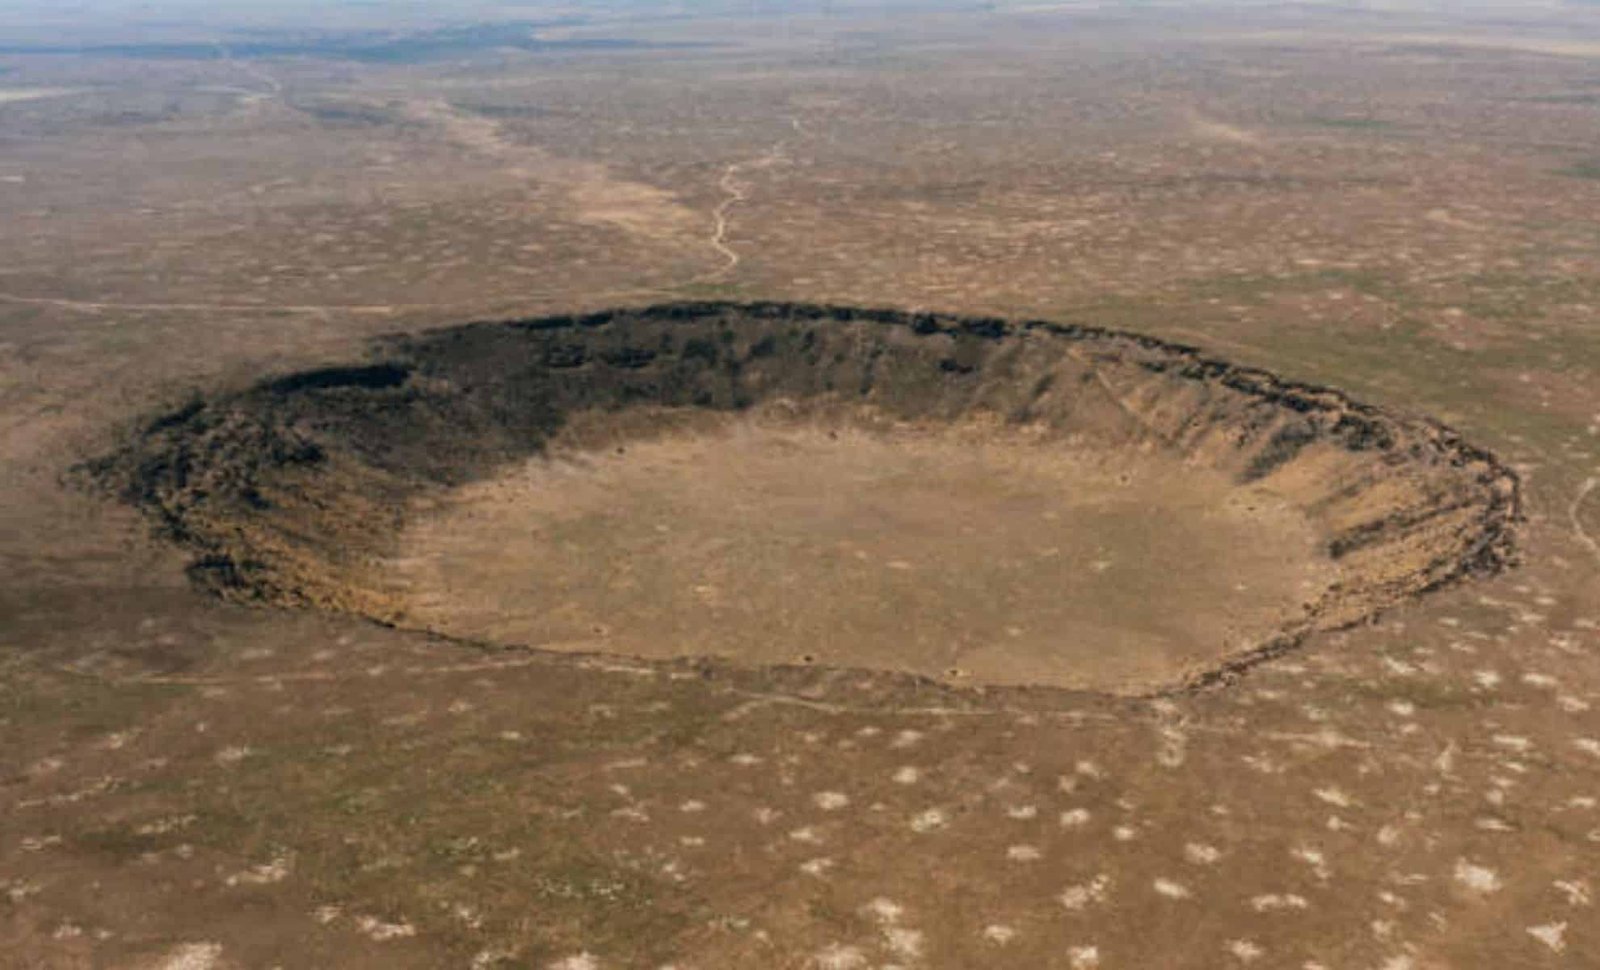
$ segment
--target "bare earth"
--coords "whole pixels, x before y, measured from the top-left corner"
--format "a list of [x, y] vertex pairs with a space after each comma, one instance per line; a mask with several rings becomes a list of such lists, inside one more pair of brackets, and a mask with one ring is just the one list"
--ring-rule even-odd
[[455, 636], [656, 658], [713, 654], [755, 664], [812, 664], [897, 670], [960, 682], [1137, 691], [1154, 689], [1263, 640], [1297, 614], [1338, 575], [1312, 527], [1282, 500], [1170, 458], [1063, 450], [1057, 442], [1027, 442], [984, 427], [882, 433], [741, 423], [632, 445], [618, 451], [540, 458], [501, 479], [467, 486], [409, 530], [396, 571], [404, 582], [406, 619]]

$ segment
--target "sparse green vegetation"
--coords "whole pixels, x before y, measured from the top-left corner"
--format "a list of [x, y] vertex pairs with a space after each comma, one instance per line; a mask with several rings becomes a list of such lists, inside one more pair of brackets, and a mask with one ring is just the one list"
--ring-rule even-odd
[[1572, 164], [1557, 170], [1558, 174], [1574, 178], [1600, 180], [1600, 160], [1588, 160]]
[[1353, 131], [1376, 131], [1389, 130], [1397, 127], [1395, 123], [1382, 119], [1360, 116], [1342, 116], [1316, 115], [1306, 118], [1306, 124], [1317, 127]]
[[1600, 104], [1600, 94], [1584, 93], [1572, 93], [1526, 97], [1517, 100], [1526, 103], [1580, 105], [1593, 105]]

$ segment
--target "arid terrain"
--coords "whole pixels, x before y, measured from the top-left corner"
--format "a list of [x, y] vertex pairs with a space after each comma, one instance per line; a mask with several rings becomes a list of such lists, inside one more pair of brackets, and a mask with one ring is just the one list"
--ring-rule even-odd
[[1372, 970], [1600, 966], [1600, 7], [1589, 5], [737, 4], [179, 5], [160, 18], [84, 7], [0, 13], [0, 967], [136, 970], [338, 967], [606, 970], [1266, 967]]

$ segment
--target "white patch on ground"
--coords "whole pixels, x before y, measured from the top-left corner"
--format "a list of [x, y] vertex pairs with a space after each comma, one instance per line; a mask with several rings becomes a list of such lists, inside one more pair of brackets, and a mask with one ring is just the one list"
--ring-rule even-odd
[[1309, 906], [1308, 902], [1304, 897], [1294, 894], [1263, 894], [1251, 898], [1251, 906], [1258, 912], [1268, 912], [1290, 910], [1306, 910]]
[[1210, 865], [1216, 863], [1221, 857], [1221, 851], [1212, 846], [1199, 843], [1189, 843], [1185, 845], [1184, 854], [1186, 861], [1198, 865]]
[[1059, 895], [1058, 899], [1065, 908], [1072, 911], [1081, 911], [1092, 903], [1104, 902], [1111, 878], [1104, 874], [1100, 874], [1087, 883], [1070, 886]]
[[58, 757], [43, 757], [27, 767], [28, 775], [49, 775], [58, 771], [68, 763]]
[[922, 954], [924, 937], [921, 931], [904, 927], [888, 927], [883, 931], [886, 949], [902, 960], [919, 960]]
[[1227, 951], [1241, 962], [1248, 963], [1252, 962], [1264, 954], [1263, 948], [1251, 941], [1240, 939], [1231, 941], [1226, 944]]
[[1160, 895], [1167, 898], [1176, 900], [1189, 898], [1193, 895], [1190, 890], [1182, 884], [1166, 878], [1156, 878], [1152, 884], [1155, 891]]
[[930, 808], [914, 816], [909, 823], [912, 830], [918, 833], [926, 833], [945, 828], [948, 824], [948, 817], [945, 812], [937, 808]]
[[179, 829], [185, 829], [200, 820], [200, 815], [167, 815], [154, 821], [148, 821], [135, 830], [142, 836], [165, 836], [166, 832], [175, 832]]
[[248, 757], [254, 752], [249, 747], [239, 746], [230, 746], [222, 749], [215, 754], [214, 759], [220, 765], [234, 765]]
[[1281, 774], [1286, 768], [1265, 755], [1242, 755], [1239, 760], [1255, 771], [1262, 774]]
[[1320, 800], [1327, 804], [1343, 808], [1351, 807], [1353, 803], [1349, 795], [1335, 787], [1314, 789], [1313, 794]]
[[1086, 946], [1074, 946], [1069, 948], [1068, 953], [1069, 965], [1072, 970], [1093, 970], [1101, 965], [1099, 952], [1097, 946], [1090, 945]]
[[1091, 814], [1086, 808], [1076, 808], [1061, 812], [1058, 823], [1065, 828], [1075, 828], [1084, 826], [1091, 820]]
[[1043, 856], [1042, 850], [1033, 845], [1014, 845], [1007, 848], [1007, 858], [1012, 861], [1023, 862], [1031, 862], [1040, 860]]
[[822, 811], [836, 811], [849, 805], [850, 801], [849, 797], [843, 793], [835, 791], [825, 791], [814, 794], [812, 800]]
[[800, 870], [809, 875], [820, 878], [825, 876], [835, 864], [833, 859], [825, 857], [818, 857], [802, 863]]
[[586, 951], [562, 959], [549, 966], [549, 970], [600, 970], [600, 961], [591, 953]]
[[1390, 673], [1397, 676], [1413, 676], [1418, 672], [1418, 668], [1404, 661], [1384, 655], [1382, 662], [1386, 670]]
[[910, 747], [918, 743], [924, 736], [922, 732], [912, 729], [907, 729], [899, 732], [890, 746], [891, 748], [902, 749]]
[[904, 914], [904, 908], [899, 904], [885, 897], [875, 897], [862, 910], [880, 925], [892, 925], [898, 922]]
[[1186, 761], [1187, 735], [1174, 727], [1161, 728], [1161, 742], [1157, 750], [1156, 759], [1158, 764], [1169, 769], [1180, 768]]
[[278, 857], [267, 863], [254, 866], [249, 869], [226, 877], [225, 884], [231, 887], [241, 885], [266, 885], [278, 883], [287, 878], [292, 868], [291, 860], [286, 857]]
[[817, 970], [864, 970], [868, 965], [868, 961], [864, 953], [857, 947], [835, 943], [824, 948], [813, 956], [811, 963]]
[[1565, 934], [1567, 927], [1567, 922], [1553, 923], [1528, 927], [1526, 932], [1556, 953], [1561, 953], [1566, 949]]
[[895, 771], [892, 777], [893, 781], [898, 784], [907, 785], [915, 784], [921, 779], [921, 772], [918, 768], [911, 766], [902, 766]]
[[1319, 850], [1311, 847], [1301, 846], [1291, 851], [1291, 855], [1311, 867], [1316, 877], [1320, 880], [1328, 880], [1330, 873], [1324, 854]]
[[1003, 946], [1011, 942], [1016, 937], [1016, 931], [1011, 927], [999, 924], [991, 924], [983, 928], [982, 935], [984, 939], [997, 945]]
[[1590, 886], [1586, 880], [1562, 881], [1557, 880], [1552, 885], [1560, 892], [1569, 906], [1589, 906], [1592, 900]]
[[395, 939], [411, 937], [417, 933], [415, 927], [407, 922], [389, 922], [370, 916], [357, 917], [357, 927], [367, 936], [377, 942], [383, 942]]
[[181, 944], [164, 956], [157, 966], [157, 970], [212, 970], [220, 965], [223, 948], [221, 944], [210, 942]]
[[1471, 863], [1465, 859], [1457, 859], [1454, 869], [1454, 877], [1457, 882], [1475, 893], [1486, 894], [1498, 891], [1502, 886], [1501, 880], [1494, 870]]
[[476, 930], [481, 928], [484, 922], [482, 914], [470, 906], [459, 902], [451, 905], [451, 914], [470, 929]]

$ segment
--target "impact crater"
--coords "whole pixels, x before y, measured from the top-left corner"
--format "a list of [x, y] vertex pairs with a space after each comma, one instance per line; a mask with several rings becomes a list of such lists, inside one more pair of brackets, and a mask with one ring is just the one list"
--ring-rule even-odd
[[456, 327], [381, 341], [371, 362], [297, 373], [198, 401], [153, 421], [92, 469], [195, 552], [194, 577], [227, 598], [356, 612], [387, 623], [498, 644], [659, 660], [706, 658], [738, 665], [864, 668], [966, 685], [1043, 687], [1138, 694], [1211, 684], [1290, 648], [1309, 633], [1355, 622], [1408, 597], [1509, 563], [1518, 483], [1493, 456], [1436, 423], [1390, 415], [1330, 389], [1295, 384], [1151, 338], [1084, 326], [807, 305], [698, 303]]

